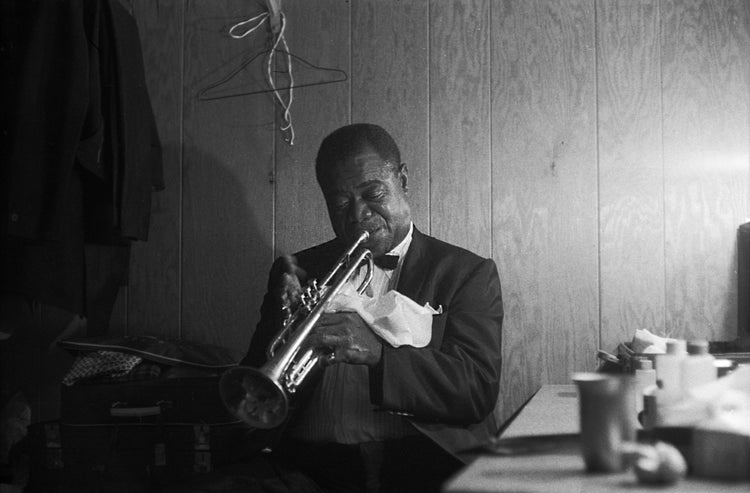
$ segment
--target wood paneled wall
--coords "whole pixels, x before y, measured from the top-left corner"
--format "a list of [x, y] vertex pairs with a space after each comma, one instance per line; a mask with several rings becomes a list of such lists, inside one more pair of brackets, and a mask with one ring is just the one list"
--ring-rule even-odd
[[271, 93], [237, 95], [265, 89], [263, 51], [270, 45], [266, 27], [239, 40], [228, 36], [229, 27], [262, 11], [261, 0], [130, 0], [142, 37], [149, 88], [164, 148], [167, 189], [156, 194], [150, 240], [134, 247], [130, 285], [122, 293], [112, 325], [114, 331], [182, 337], [226, 346], [239, 358], [249, 344], [272, 259], [331, 237], [323, 200], [315, 185], [312, 163], [321, 138], [341, 124], [366, 121], [381, 124], [397, 136], [411, 179], [410, 195], [416, 224], [426, 232], [495, 259], [501, 272], [506, 310], [504, 375], [497, 415], [505, 419], [543, 383], [566, 383], [572, 371], [596, 368], [596, 348], [611, 349], [641, 327], [675, 336], [724, 340], [736, 337], [736, 228], [750, 213], [750, 5], [746, 0], [286, 0], [287, 35], [299, 84], [330, 80], [336, 73], [312, 67], [343, 70], [347, 80], [295, 89], [292, 110], [295, 145], [286, 144], [282, 114]]

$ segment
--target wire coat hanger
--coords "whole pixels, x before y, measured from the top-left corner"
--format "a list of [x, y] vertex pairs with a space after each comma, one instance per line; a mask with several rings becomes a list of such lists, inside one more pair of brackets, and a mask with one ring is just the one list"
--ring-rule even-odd
[[[212, 90], [216, 89], [229, 82], [249, 65], [258, 59], [265, 56], [270, 53], [270, 49], [258, 52], [243, 62], [231, 72], [221, 79], [206, 86], [197, 93], [197, 99], [204, 101], [217, 100], [265, 93], [274, 92], [274, 88], [261, 88], [247, 91], [241, 90], [237, 92], [229, 92], [225, 94], [211, 94]], [[295, 83], [294, 85], [277, 85], [276, 90], [284, 90], [315, 86], [341, 82], [348, 80], [348, 75], [344, 70], [333, 68], [320, 67], [290, 52], [291, 58], [299, 62], [305, 66], [313, 70], [335, 74], [334, 78], [330, 79], [312, 82]], [[283, 51], [277, 49], [276, 53], [283, 53]]]
[[[241, 39], [255, 31], [267, 20], [272, 31], [274, 41], [271, 48], [256, 54], [243, 62], [229, 74], [220, 80], [205, 87], [198, 92], [197, 99], [204, 101], [229, 98], [269, 92], [273, 93], [277, 101], [284, 111], [283, 115], [284, 123], [280, 128], [283, 132], [290, 132], [283, 138], [292, 146], [294, 142], [294, 132], [291, 115], [291, 107], [293, 100], [293, 92], [294, 88], [325, 84], [347, 80], [347, 74], [342, 70], [319, 67], [291, 53], [285, 38], [286, 20], [280, 6], [281, 0], [266, 0], [268, 11], [255, 16], [234, 25], [229, 29], [229, 35], [235, 39]], [[266, 71], [267, 81], [270, 87], [264, 89], [225, 94], [207, 95], [210, 91], [226, 84], [262, 55], [266, 55]], [[295, 84], [292, 68], [292, 59], [302, 62], [306, 66], [316, 70], [339, 74], [337, 79]], [[286, 72], [276, 70], [275, 58], [276, 52], [286, 57]], [[282, 88], [276, 85], [278, 74], [285, 74], [289, 84]], [[287, 91], [285, 100], [280, 91]]]

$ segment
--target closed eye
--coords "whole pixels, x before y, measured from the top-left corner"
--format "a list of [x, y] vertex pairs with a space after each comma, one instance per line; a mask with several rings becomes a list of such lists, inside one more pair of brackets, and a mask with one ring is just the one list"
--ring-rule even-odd
[[348, 199], [344, 198], [338, 198], [331, 201], [330, 206], [335, 210], [339, 210], [337, 211], [343, 210], [347, 208], [349, 203]]
[[363, 198], [368, 201], [381, 201], [385, 199], [388, 195], [387, 191], [381, 187], [372, 190], [368, 190], [363, 194]]
[[379, 202], [384, 200], [386, 196], [386, 194], [377, 194], [375, 195], [369, 196], [365, 198], [367, 201], [374, 202]]

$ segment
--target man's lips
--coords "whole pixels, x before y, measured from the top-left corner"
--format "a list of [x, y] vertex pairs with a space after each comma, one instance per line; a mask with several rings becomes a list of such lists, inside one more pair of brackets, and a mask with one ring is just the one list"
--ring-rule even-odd
[[364, 226], [360, 225], [353, 229], [351, 236], [354, 237], [358, 237], [362, 232], [367, 231], [370, 235], [371, 239], [382, 230], [383, 230], [383, 226]]
[[361, 246], [372, 249], [377, 247], [379, 243], [383, 241], [383, 232], [387, 230], [382, 226], [374, 226], [370, 227], [359, 227], [351, 231], [349, 238], [350, 238], [349, 242], [353, 242], [360, 236], [362, 232], [367, 231], [369, 235], [368, 239]]

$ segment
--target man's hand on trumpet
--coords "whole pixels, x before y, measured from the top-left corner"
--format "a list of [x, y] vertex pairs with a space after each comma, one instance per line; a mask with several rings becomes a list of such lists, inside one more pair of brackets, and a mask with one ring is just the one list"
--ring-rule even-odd
[[296, 260], [294, 256], [288, 255], [281, 257], [281, 273], [280, 281], [276, 287], [276, 293], [280, 301], [282, 306], [287, 308], [293, 312], [299, 303], [301, 295], [303, 290], [302, 286], [306, 281], [307, 277], [307, 273], [297, 265]]
[[380, 361], [382, 350], [382, 345], [379, 338], [375, 335], [360, 316], [354, 312], [323, 313], [313, 330], [308, 340], [311, 347], [331, 349], [332, 357], [325, 362], [329, 364], [341, 363], [356, 364], [361, 364], [373, 367]]

